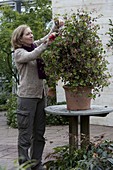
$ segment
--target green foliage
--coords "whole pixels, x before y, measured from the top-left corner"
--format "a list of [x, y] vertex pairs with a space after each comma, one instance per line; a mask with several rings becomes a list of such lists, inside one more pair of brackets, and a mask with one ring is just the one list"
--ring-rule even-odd
[[[4, 111], [4, 110], [7, 110], [7, 106], [6, 106], [7, 100], [9, 98], [9, 95], [10, 95], [10, 89], [9, 86], [7, 87], [8, 82], [5, 82], [3, 83], [2, 78], [0, 83], [0, 111]], [[4, 84], [4, 85], [3, 85]]]
[[81, 86], [91, 86], [93, 89], [94, 98], [95, 98], [97, 93], [98, 95], [100, 90], [103, 90], [103, 87], [110, 85], [108, 81], [110, 77], [111, 77], [108, 71], [108, 60], [105, 58], [107, 57], [100, 37], [99, 38], [98, 31], [100, 30], [100, 26], [96, 23], [99, 18], [98, 17], [94, 18], [93, 18], [91, 13], [89, 13], [86, 11], [82, 10], [78, 10], [76, 14], [75, 13], [69, 17], [68, 15], [64, 16], [65, 24], [64, 28], [61, 31], [60, 35], [56, 37], [55, 41], [52, 44], [48, 50], [46, 50], [44, 54], [47, 65], [46, 64], [46, 69], [47, 73], [51, 76], [49, 77], [54, 80], [54, 82], [61, 78], [65, 85], [74, 86], [76, 87]]
[[51, 160], [46, 162], [46, 166], [47, 166], [49, 170], [50, 167], [50, 170], [54, 169], [57, 170], [57, 169], [60, 170], [70, 170], [74, 167], [76, 167], [78, 161], [82, 159], [83, 159], [83, 155], [84, 151], [82, 150], [73, 150], [73, 153], [69, 153], [69, 147], [67, 146], [60, 146], [62, 147], [58, 147], [54, 148], [54, 152], [50, 154], [45, 158], [47, 159], [51, 158], [49, 159]]
[[46, 124], [49, 125], [67, 125], [68, 123], [68, 119], [65, 117], [60, 116], [56, 115], [58, 116], [54, 116], [51, 114], [46, 114]]
[[[20, 165], [18, 165], [18, 160], [15, 160], [14, 162], [14, 166], [15, 168], [13, 169], [18, 170], [26, 170], [31, 169], [31, 167], [37, 164], [37, 161], [34, 159], [30, 160], [29, 160], [24, 163]], [[0, 166], [0, 170], [8, 170], [6, 166], [2, 167], [4, 166]]]
[[63, 146], [55, 148], [54, 147], [54, 152], [48, 155], [46, 159], [50, 158], [50, 161], [47, 161], [46, 164], [48, 168], [48, 169], [53, 170], [51, 169], [66, 170], [88, 170], [112, 170], [113, 168], [113, 141], [109, 141], [107, 140], [105, 141], [100, 141], [97, 143], [90, 143], [90, 145], [85, 149], [77, 149], [76, 151], [74, 148], [72, 153], [69, 152], [69, 147], [67, 146]]
[[8, 95], [4, 92], [0, 94], [0, 105], [5, 105], [6, 104]]
[[7, 124], [12, 127], [15, 128], [17, 128], [17, 116], [16, 112], [17, 102], [17, 96], [12, 94], [11, 94], [9, 99], [7, 101], [7, 111], [6, 115], [7, 119]]
[[6, 111], [7, 110], [7, 106], [3, 104], [1, 105], [0, 106], [0, 111]]
[[6, 168], [1, 166], [0, 165], [0, 170], [6, 170]]
[[7, 105], [6, 105], [8, 97], [9, 99], [9, 94], [8, 93], [3, 91], [4, 92], [0, 93], [0, 111], [8, 110], [7, 109]]
[[105, 140], [107, 141], [100, 142], [96, 144], [90, 145], [87, 152], [88, 153], [84, 156], [84, 160], [80, 160], [78, 163], [78, 167], [83, 168], [81, 169], [102, 170], [112, 170], [113, 168], [113, 141], [109, 141]]
[[25, 170], [29, 169], [36, 164], [36, 160], [30, 160], [20, 165], [16, 166], [17, 162], [15, 162], [15, 166], [18, 167], [14, 170]]
[[110, 18], [109, 20], [109, 24], [110, 28], [109, 27], [109, 32], [106, 33], [110, 36], [109, 43], [107, 44], [109, 48], [110, 47], [111, 47], [113, 51], [113, 22]]

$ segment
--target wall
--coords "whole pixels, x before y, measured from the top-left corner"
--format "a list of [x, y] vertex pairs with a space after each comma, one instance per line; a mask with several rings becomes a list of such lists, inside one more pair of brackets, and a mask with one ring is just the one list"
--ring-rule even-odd
[[[99, 23], [101, 26], [101, 32], [99, 32], [103, 42], [103, 44], [105, 47], [106, 49], [106, 44], [108, 41], [109, 36], [105, 35], [109, 28], [109, 19], [112, 19], [113, 21], [113, 0], [52, 0], [52, 4], [53, 16], [54, 16], [57, 14], [63, 14], [68, 13], [69, 15], [74, 12], [79, 8], [83, 8], [89, 11], [94, 9], [94, 10], [98, 11], [95, 14], [96, 17], [98, 14], [102, 14], [103, 15], [100, 20], [99, 18]], [[110, 82], [110, 86], [106, 88], [105, 87], [103, 92], [102, 92], [100, 97], [97, 97], [95, 101], [92, 101], [92, 104], [106, 106], [113, 107], [113, 78], [111, 78]], [[91, 117], [91, 123], [94, 124], [105, 125], [109, 126], [113, 126], [113, 113], [110, 113], [107, 117], [103, 118], [97, 117]], [[65, 99], [64, 91], [62, 87], [62, 83], [60, 81], [57, 87], [57, 100], [60, 101], [64, 101]], [[109, 64], [108, 68], [112, 75], [113, 75], [113, 56], [109, 50], [108, 53], [108, 60], [110, 64]]]

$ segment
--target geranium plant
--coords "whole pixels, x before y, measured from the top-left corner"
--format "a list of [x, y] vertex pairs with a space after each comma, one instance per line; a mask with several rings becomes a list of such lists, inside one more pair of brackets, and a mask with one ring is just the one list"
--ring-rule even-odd
[[60, 34], [55, 40], [50, 47], [48, 51], [45, 52], [44, 56], [46, 60], [47, 65], [46, 70], [49, 76], [55, 79], [54, 80], [61, 78], [65, 85], [76, 87], [81, 86], [79, 87], [91, 86], [93, 90], [93, 98], [95, 98], [97, 94], [99, 94], [100, 90], [103, 90], [103, 87], [110, 85], [108, 79], [110, 78], [110, 74], [108, 70], [108, 62], [106, 58], [106, 53], [103, 47], [103, 45], [100, 37], [98, 33], [99, 29], [100, 31], [100, 26], [95, 22], [99, 19], [97, 18], [99, 17], [93, 18], [91, 14], [86, 11], [82, 10], [77, 10], [77, 13], [72, 14], [70, 17], [66, 15], [64, 16], [65, 24], [64, 28], [61, 30]]

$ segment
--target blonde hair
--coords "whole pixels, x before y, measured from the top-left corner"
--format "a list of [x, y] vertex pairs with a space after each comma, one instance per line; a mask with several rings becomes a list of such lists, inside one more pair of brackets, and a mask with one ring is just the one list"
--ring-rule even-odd
[[21, 39], [23, 35], [25, 30], [30, 27], [26, 25], [21, 25], [19, 26], [13, 31], [11, 41], [12, 46], [14, 50], [23, 46], [22, 45]]

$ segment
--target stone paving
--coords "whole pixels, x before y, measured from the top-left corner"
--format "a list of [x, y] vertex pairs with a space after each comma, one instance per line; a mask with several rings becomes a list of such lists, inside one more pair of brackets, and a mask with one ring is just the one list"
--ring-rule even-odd
[[[18, 131], [19, 130], [8, 127], [6, 118], [5, 116], [5, 112], [0, 112], [0, 166], [6, 168], [6, 170], [14, 170], [17, 168], [13, 168], [18, 165], [17, 162], [17, 143]], [[45, 158], [48, 154], [52, 152], [54, 147], [68, 144], [68, 126], [47, 126], [46, 129], [45, 137], [46, 139], [46, 143], [43, 156], [43, 161], [45, 161]], [[100, 126], [96, 125], [91, 125], [90, 134], [91, 132], [91, 140], [96, 140], [102, 135], [104, 135], [104, 139], [108, 139], [113, 140], [113, 127]]]

